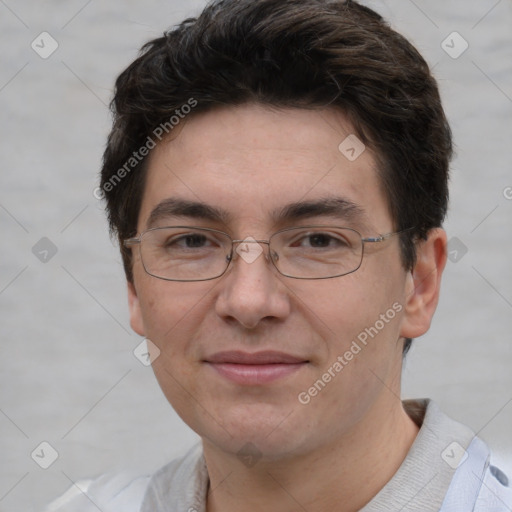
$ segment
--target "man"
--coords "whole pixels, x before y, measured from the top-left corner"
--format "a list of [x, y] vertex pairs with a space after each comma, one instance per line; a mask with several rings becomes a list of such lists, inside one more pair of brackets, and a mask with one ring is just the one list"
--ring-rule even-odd
[[180, 416], [202, 438], [202, 444], [153, 475], [129, 482], [122, 477], [104, 477], [90, 484], [86, 496], [61, 500], [58, 510], [149, 511], [341, 511], [512, 511], [512, 496], [507, 477], [490, 462], [488, 447], [466, 427], [448, 418], [430, 400], [400, 401], [402, 359], [413, 339], [427, 332], [436, 307], [446, 256], [446, 235], [441, 227], [447, 208], [451, 136], [435, 83], [422, 56], [374, 12], [354, 2], [315, 0], [221, 0], [144, 47], [143, 54], [118, 77], [113, 105], [115, 117], [104, 159], [100, 192], [105, 196], [111, 228], [119, 240], [127, 278], [132, 329], [146, 338], [155, 374], [166, 397]]

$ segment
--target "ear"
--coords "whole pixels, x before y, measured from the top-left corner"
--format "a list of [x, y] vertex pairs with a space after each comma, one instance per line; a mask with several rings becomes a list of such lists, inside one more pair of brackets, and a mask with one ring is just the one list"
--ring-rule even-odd
[[130, 324], [133, 330], [138, 334], [145, 337], [144, 329], [144, 325], [139, 300], [135, 286], [133, 282], [127, 282], [128, 294], [128, 300], [130, 316]]
[[399, 336], [407, 338], [415, 338], [422, 335], [428, 331], [432, 318], [437, 306], [439, 297], [441, 277], [447, 261], [447, 239], [445, 231], [439, 227], [429, 231], [427, 240], [417, 242], [417, 259], [414, 267], [407, 276], [405, 306], [405, 312]]

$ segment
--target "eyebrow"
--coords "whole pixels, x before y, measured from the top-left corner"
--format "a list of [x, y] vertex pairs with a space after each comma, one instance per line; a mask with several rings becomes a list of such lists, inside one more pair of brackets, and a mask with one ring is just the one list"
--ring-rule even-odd
[[167, 198], [159, 203], [151, 212], [147, 222], [148, 228], [151, 228], [159, 222], [169, 217], [185, 217], [203, 220], [213, 221], [227, 224], [232, 216], [226, 211], [220, 208], [215, 207], [202, 202], [171, 198]]
[[[291, 203], [275, 209], [270, 212], [270, 217], [276, 224], [280, 224], [317, 216], [327, 216], [339, 218], [344, 221], [364, 223], [367, 219], [366, 211], [360, 206], [346, 198], [329, 196], [324, 198], [306, 201], [300, 201]], [[175, 198], [167, 198], [159, 203], [152, 211], [148, 219], [147, 225], [148, 229], [169, 217], [183, 217], [220, 223], [227, 225], [233, 219], [233, 215], [224, 209], [201, 202]]]
[[292, 220], [299, 220], [310, 217], [321, 216], [329, 216], [352, 222], [362, 222], [367, 220], [366, 211], [360, 206], [346, 198], [329, 196], [329, 197], [322, 198], [310, 201], [300, 201], [288, 204], [272, 212], [272, 217], [277, 222], [282, 222]]

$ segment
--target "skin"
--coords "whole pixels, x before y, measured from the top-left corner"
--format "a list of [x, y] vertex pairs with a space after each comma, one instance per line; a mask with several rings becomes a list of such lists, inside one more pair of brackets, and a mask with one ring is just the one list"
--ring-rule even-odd
[[[403, 337], [418, 337], [427, 331], [438, 300], [441, 275], [446, 261], [446, 235], [442, 229], [433, 229], [425, 242], [418, 244], [418, 261], [412, 272], [402, 267], [397, 236], [378, 244], [367, 244], [362, 266], [352, 274], [325, 280], [295, 280], [281, 276], [266, 258], [266, 252], [251, 264], [237, 257], [223, 277], [210, 281], [187, 283], [165, 281], [146, 274], [134, 250], [134, 281], [128, 285], [132, 329], [154, 342], [162, 352], [152, 365], [164, 394], [183, 420], [202, 437], [210, 482], [207, 505], [208, 512], [244, 510], [269, 511], [356, 511], [369, 502], [396, 472], [419, 431], [404, 410], [399, 398]], [[273, 232], [288, 225], [276, 225], [269, 216], [270, 210], [288, 203], [340, 195], [362, 207], [367, 215], [357, 221], [322, 216], [305, 219], [306, 223], [341, 225], [357, 228], [363, 236], [374, 236], [395, 230], [380, 184], [371, 150], [367, 149], [352, 163], [337, 148], [353, 130], [342, 114], [334, 110], [269, 109], [255, 104], [220, 109], [189, 117], [171, 137], [151, 152], [138, 226], [139, 233], [146, 229], [150, 213], [157, 204], [169, 197], [200, 201], [226, 210], [233, 216], [227, 223], [181, 218], [184, 224], [221, 229], [236, 239], [268, 239]], [[224, 350], [278, 350], [309, 361], [299, 371], [264, 386], [241, 386], [225, 379], [204, 362], [205, 357]], [[306, 406], [297, 401], [298, 393], [308, 390], [366, 328], [373, 325], [396, 302], [403, 308]], [[256, 464], [248, 468], [236, 454], [247, 443], [253, 443], [261, 457]]]

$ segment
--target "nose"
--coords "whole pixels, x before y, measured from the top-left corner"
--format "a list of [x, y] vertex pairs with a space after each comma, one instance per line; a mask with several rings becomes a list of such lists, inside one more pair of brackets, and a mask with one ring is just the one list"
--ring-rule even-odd
[[233, 246], [233, 259], [227, 272], [222, 278], [221, 289], [216, 304], [216, 313], [226, 321], [238, 323], [247, 329], [254, 329], [263, 321], [282, 320], [290, 314], [290, 304], [288, 295], [279, 274], [268, 257], [268, 241], [259, 241], [249, 238], [244, 240], [235, 240]]

